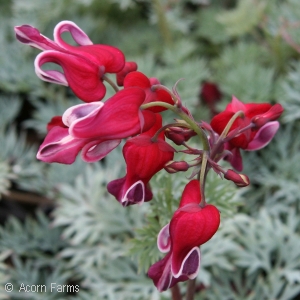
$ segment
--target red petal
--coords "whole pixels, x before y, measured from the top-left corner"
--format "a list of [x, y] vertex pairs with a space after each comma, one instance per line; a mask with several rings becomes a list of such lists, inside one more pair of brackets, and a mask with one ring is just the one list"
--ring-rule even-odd
[[200, 183], [199, 182], [198, 180], [191, 180], [185, 187], [183, 192], [179, 206], [179, 208], [180, 208], [188, 204], [195, 203], [195, 204], [199, 204], [201, 201]]
[[142, 73], [138, 71], [133, 71], [135, 72], [131, 72], [125, 77], [124, 82], [124, 88], [131, 87], [139, 87], [143, 89], [147, 89], [151, 87], [150, 82], [147, 76]]
[[266, 112], [270, 109], [271, 109], [272, 105], [268, 103], [259, 103], [261, 104], [253, 103], [247, 103], [246, 105], [245, 103], [246, 108], [246, 112], [245, 114], [247, 118], [251, 119], [256, 116], [262, 114]]
[[104, 85], [100, 79], [100, 70], [98, 66], [90, 61], [81, 57], [76, 55], [72, 55], [55, 51], [45, 51], [37, 56], [35, 63], [36, 69], [37, 74], [42, 80], [49, 81], [44, 75], [51, 71], [47, 71], [41, 72], [40, 68], [44, 63], [50, 62], [55, 63], [61, 66], [64, 72], [65, 77], [70, 87], [76, 95], [78, 97], [84, 101], [89, 102], [101, 100], [105, 96], [106, 89]]
[[244, 103], [239, 100], [234, 96], [232, 96], [232, 100], [231, 103], [228, 104], [225, 110], [225, 111], [229, 111], [235, 113], [239, 111], [246, 111], [246, 108]]
[[[226, 111], [226, 110], [222, 112], [213, 117], [210, 124], [213, 130], [220, 135], [223, 131], [225, 128], [227, 124], [234, 114], [234, 112]], [[233, 126], [232, 129], [234, 129]]]
[[128, 88], [118, 92], [112, 97], [105, 102], [103, 107], [95, 114], [91, 114], [78, 119], [70, 125], [70, 131], [72, 135], [81, 138], [92, 138], [115, 139], [119, 139], [126, 138], [141, 132], [140, 110], [140, 106], [143, 102], [145, 97], [144, 91], [138, 88]]
[[[175, 212], [170, 224], [170, 233], [172, 245], [172, 270], [173, 274], [179, 274], [183, 261], [192, 248], [197, 247], [211, 239], [219, 227], [220, 221], [220, 214], [217, 208], [212, 205], [207, 205], [203, 208], [198, 207], [198, 210], [194, 207], [188, 211], [180, 209]], [[188, 204], [187, 206], [192, 206], [192, 204]]]
[[134, 62], [126, 62], [122, 70], [117, 73], [116, 75], [116, 79], [118, 86], [123, 86], [125, 77], [131, 72], [136, 71], [138, 67], [136, 63]]
[[62, 118], [62, 116], [54, 116], [47, 125], [47, 131], [49, 132], [53, 127], [57, 126], [65, 128], [67, 128], [67, 126], [63, 123]]
[[86, 143], [86, 140], [82, 139], [77, 139], [70, 136], [68, 132], [68, 128], [64, 128], [56, 126], [51, 129], [47, 135], [45, 139], [41, 145], [37, 154], [37, 159], [50, 163], [55, 162], [65, 164], [72, 164], [75, 160], [77, 155]]

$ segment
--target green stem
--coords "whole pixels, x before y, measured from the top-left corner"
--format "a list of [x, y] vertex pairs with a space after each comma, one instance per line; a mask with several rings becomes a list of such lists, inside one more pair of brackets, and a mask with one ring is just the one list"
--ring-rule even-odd
[[119, 90], [117, 86], [110, 78], [105, 75], [104, 76], [103, 74], [102, 79], [110, 84], [115, 91], [116, 92], [120, 91]]
[[179, 102], [179, 100], [177, 96], [170, 90], [165, 86], [160, 84], [155, 85], [151, 86], [151, 90], [155, 91], [158, 90], [163, 90], [169, 93], [172, 98], [173, 102], [174, 100], [174, 102], [176, 106]]
[[157, 101], [155, 102], [151, 102], [146, 104], [142, 104], [141, 109], [145, 109], [156, 106], [161, 106], [166, 108], [170, 110], [176, 114], [181, 118], [188, 124], [189, 124], [191, 129], [198, 135], [202, 142], [204, 151], [209, 151], [210, 149], [208, 139], [205, 133], [197, 124], [197, 123], [188, 116], [180, 109], [179, 108], [164, 102]]
[[238, 117], [244, 117], [244, 113], [243, 111], [239, 111], [235, 113], [229, 121], [213, 147], [210, 154], [210, 158], [213, 160], [214, 160], [220, 149], [220, 148], [224, 142], [224, 140], [231, 128], [233, 124]]
[[204, 151], [202, 157], [201, 167], [199, 175], [200, 186], [201, 196], [201, 201], [199, 205], [203, 208], [206, 204], [204, 190], [205, 190], [205, 186], [207, 170], [208, 154], [208, 152], [206, 151]]
[[225, 138], [230, 130], [233, 124], [238, 117], [244, 117], [244, 113], [243, 111], [239, 111], [235, 113], [229, 121], [221, 134], [217, 142], [217, 143]]

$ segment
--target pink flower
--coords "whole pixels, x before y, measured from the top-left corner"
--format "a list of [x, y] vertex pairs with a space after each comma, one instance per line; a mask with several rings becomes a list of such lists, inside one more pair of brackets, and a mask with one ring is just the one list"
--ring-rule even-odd
[[[257, 104], [255, 103], [249, 103], [245, 104], [238, 100], [237, 98], [233, 97], [231, 103], [228, 104], [225, 110], [214, 117], [210, 123], [213, 130], [220, 135], [225, 128], [227, 124], [234, 114], [239, 111], [244, 111], [244, 118], [238, 117], [231, 127], [227, 137], [228, 142], [224, 145], [226, 149], [232, 152], [232, 156], [227, 158], [236, 170], [241, 171], [243, 167], [242, 162], [242, 158], [240, 153], [240, 149], [251, 151], [259, 150], [269, 144], [269, 143], [273, 138], [279, 127], [279, 122], [275, 121], [281, 114], [283, 110], [280, 104], [272, 105], [268, 103]], [[233, 136], [229, 137], [231, 133]]]
[[104, 103], [102, 102], [95, 102], [77, 105], [67, 109], [63, 115], [63, 121], [69, 128], [69, 134], [76, 138], [90, 138], [95, 139], [99, 138], [107, 140], [120, 139], [127, 138], [131, 136], [136, 135], [150, 128], [155, 123], [155, 114], [149, 111], [142, 111], [140, 107], [146, 97], [144, 91], [138, 88], [128, 88], [118, 92]]
[[148, 271], [148, 275], [153, 281], [159, 291], [164, 291], [173, 286], [178, 282], [193, 279], [197, 276], [200, 265], [200, 251], [199, 246], [207, 242], [214, 235], [218, 228], [220, 223], [220, 214], [217, 208], [212, 205], [205, 205], [203, 208], [198, 205], [201, 201], [200, 185], [197, 180], [192, 180], [186, 186], [183, 192], [180, 204], [178, 209], [174, 214], [170, 223], [163, 227], [159, 233], [157, 242], [159, 250], [164, 253], [168, 252], [166, 256], [161, 260], [152, 265]]
[[105, 102], [95, 102], [77, 105], [69, 108], [61, 117], [57, 116], [53, 118], [47, 126], [49, 131], [37, 154], [37, 158], [46, 162], [55, 162], [67, 164], [73, 163], [80, 151], [83, 160], [87, 162], [94, 162], [100, 160], [120, 144], [121, 140], [140, 133], [144, 130], [149, 129], [154, 123], [156, 118], [154, 113], [147, 111], [141, 111], [140, 106], [145, 97], [144, 91], [138, 88], [129, 88], [119, 92]]
[[173, 159], [174, 153], [174, 149], [164, 141], [163, 131], [155, 141], [152, 140], [153, 135], [162, 127], [162, 119], [160, 115], [156, 114], [156, 123], [150, 130], [128, 140], [123, 147], [123, 154], [127, 166], [126, 169], [126, 176], [122, 178], [111, 181], [107, 187], [108, 191], [124, 206], [148, 201], [152, 199], [152, 193], [149, 184], [150, 179], [158, 172], [162, 169], [167, 162]]
[[[159, 101], [167, 103], [172, 105], [175, 103], [174, 102], [170, 94], [166, 91], [160, 88], [154, 89], [153, 88], [154, 85], [157, 85], [161, 83], [155, 78], [150, 78], [150, 79], [145, 75], [142, 73], [138, 71], [133, 71], [135, 72], [131, 72], [125, 77], [124, 82], [124, 86], [125, 88], [130, 87], [138, 87], [142, 88], [145, 92], [146, 96], [145, 100], [143, 104], [150, 103], [150, 102]], [[147, 109], [156, 113], [159, 112], [166, 110], [166, 108], [165, 108], [157, 106], [155, 107], [149, 108]]]
[[75, 160], [79, 152], [81, 151], [81, 156], [84, 161], [89, 162], [94, 162], [100, 160], [120, 144], [121, 140], [114, 139], [116, 140], [93, 139], [75, 138], [69, 134], [69, 128], [65, 124], [59, 125], [59, 121], [56, 126], [52, 126], [45, 139], [39, 148], [37, 155], [37, 159], [50, 163], [56, 162], [57, 163], [68, 164], [72, 164]]
[[[118, 49], [111, 46], [98, 44], [94, 45], [85, 33], [74, 23], [70, 21], [62, 21], [54, 28], [54, 41], [51, 40], [44, 36], [35, 28], [29, 25], [15, 26], [16, 38], [23, 43], [35, 47], [44, 51], [37, 56], [35, 60], [35, 70], [38, 77], [45, 81], [56, 83], [70, 87], [79, 98], [86, 102], [91, 102], [100, 100], [105, 96], [106, 90], [104, 85], [102, 76], [106, 73], [116, 73], [122, 70], [125, 62], [123, 53]], [[69, 32], [75, 41], [80, 46], [74, 46], [67, 43], [60, 37], [63, 32]], [[52, 70], [44, 70], [40, 67], [49, 62], [62, 66], [63, 72]]]

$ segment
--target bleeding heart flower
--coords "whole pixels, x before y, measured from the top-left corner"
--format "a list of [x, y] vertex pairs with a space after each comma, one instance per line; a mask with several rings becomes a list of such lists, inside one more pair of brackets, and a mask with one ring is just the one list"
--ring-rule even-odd
[[235, 169], [239, 171], [243, 170], [242, 159], [240, 149], [251, 151], [259, 150], [269, 144], [269, 143], [273, 138], [279, 128], [279, 124], [276, 120], [281, 114], [283, 110], [280, 104], [272, 106], [270, 103], [260, 103], [262, 104], [250, 103], [244, 104], [235, 97], [233, 97], [231, 103], [228, 104], [225, 110], [214, 117], [210, 123], [212, 128], [217, 134], [221, 135], [221, 134], [230, 120], [236, 112], [241, 111], [244, 113], [244, 117], [239, 117], [235, 120], [230, 129], [226, 139], [225, 148], [232, 152], [232, 156], [227, 158]]
[[116, 139], [114, 140], [93, 139], [89, 139], [75, 138], [69, 134], [69, 128], [64, 124], [62, 125], [58, 125], [51, 128], [42, 144], [40, 146], [37, 155], [37, 159], [50, 163], [56, 162], [57, 163], [68, 164], [72, 164], [75, 160], [79, 152], [81, 151], [81, 156], [84, 161], [88, 162], [92, 162], [99, 161], [120, 144], [121, 140]]
[[77, 105], [67, 109], [63, 115], [63, 122], [69, 127], [69, 131], [72, 136], [78, 138], [90, 138], [95, 139], [99, 138], [107, 140], [120, 139], [127, 138], [140, 133], [145, 130], [147, 130], [155, 123], [155, 117], [154, 113], [147, 111], [142, 111], [140, 107], [146, 97], [144, 91], [138, 88], [128, 88], [118, 92], [104, 103], [102, 102], [95, 102]]
[[[130, 87], [138, 87], [142, 88], [145, 92], [146, 96], [145, 100], [143, 104], [158, 101], [164, 102], [172, 105], [175, 103], [174, 102], [170, 94], [166, 91], [160, 88], [154, 89], [153, 88], [154, 85], [157, 85], [161, 83], [155, 78], [150, 78], [150, 80], [147, 76], [140, 72], [136, 71], [133, 72], [131, 72], [125, 77], [124, 82], [124, 86], [125, 88]], [[147, 109], [156, 113], [166, 110], [166, 108], [158, 106], [149, 108]]]
[[168, 144], [164, 140], [164, 136], [163, 131], [156, 140], [152, 140], [153, 135], [162, 127], [162, 119], [160, 115], [156, 114], [156, 123], [150, 130], [130, 139], [128, 139], [123, 148], [123, 154], [127, 166], [126, 169], [126, 176], [122, 178], [111, 181], [108, 185], [107, 188], [110, 193], [115, 196], [120, 203], [125, 206], [151, 200], [152, 198], [152, 193], [150, 189], [149, 182], [152, 177], [163, 168], [167, 162], [173, 159], [174, 153], [175, 150]]
[[[125, 60], [123, 53], [118, 49], [111, 46], [98, 44], [94, 45], [85, 33], [74, 23], [70, 21], [62, 21], [55, 26], [54, 33], [54, 41], [51, 40], [44, 36], [35, 28], [29, 25], [16, 26], [15, 31], [17, 39], [23, 43], [35, 47], [44, 51], [37, 56], [35, 62], [35, 70], [38, 77], [45, 81], [68, 86], [72, 89], [76, 96], [86, 102], [91, 102], [101, 100], [105, 95], [106, 89], [102, 81], [104, 73], [116, 73], [122, 70]], [[63, 72], [55, 70], [44, 70], [40, 67], [49, 62], [62, 66]], [[69, 32], [78, 46], [74, 46], [67, 43], [60, 37], [63, 32]]]
[[203, 103], [207, 105], [210, 110], [212, 116], [216, 114], [217, 114], [216, 105], [217, 102], [221, 100], [222, 96], [222, 94], [217, 84], [216, 84], [212, 82], [203, 82], [202, 87], [201, 85], [200, 97]]
[[158, 236], [158, 248], [163, 252], [168, 252], [165, 258], [151, 266], [147, 274], [154, 282], [159, 291], [163, 291], [171, 287], [178, 282], [193, 279], [197, 276], [200, 265], [200, 251], [199, 246], [207, 242], [214, 235], [218, 228], [220, 223], [220, 214], [217, 208], [212, 205], [199, 206], [201, 199], [200, 185], [198, 180], [192, 180], [186, 186], [183, 192], [180, 204], [178, 209], [174, 214], [170, 223], [163, 227]]

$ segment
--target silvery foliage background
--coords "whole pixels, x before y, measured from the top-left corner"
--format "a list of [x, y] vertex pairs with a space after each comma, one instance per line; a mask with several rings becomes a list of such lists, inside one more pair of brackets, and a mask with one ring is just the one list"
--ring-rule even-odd
[[[50, 216], [40, 204], [35, 215], [22, 220], [12, 217], [0, 227], [0, 299], [169, 299], [170, 292], [159, 294], [145, 274], [150, 264], [162, 257], [156, 248], [156, 234], [167, 223], [176, 209], [182, 191], [190, 173], [170, 175], [162, 171], [151, 182], [155, 197], [151, 202], [139, 207], [122, 208], [106, 191], [106, 185], [109, 180], [123, 176], [125, 167], [120, 148], [109, 155], [104, 162], [87, 165], [79, 159], [71, 166], [40, 163], [35, 158], [38, 145], [45, 135], [47, 123], [53, 115], [61, 115], [67, 107], [81, 102], [66, 88], [47, 84], [39, 80], [34, 73], [33, 60], [38, 51], [17, 43], [14, 38], [13, 26], [29, 23], [51, 38], [54, 25], [64, 19], [72, 20], [87, 32], [94, 42], [112, 44], [123, 50], [128, 60], [137, 61], [140, 70], [150, 77], [156, 77], [170, 89], [180, 77], [185, 79], [177, 85], [183, 101], [198, 119], [209, 121], [209, 111], [199, 100], [200, 83], [204, 80], [216, 81], [223, 93], [223, 100], [217, 105], [220, 110], [230, 101], [232, 93], [244, 102], [280, 102], [285, 109], [280, 130], [270, 145], [259, 152], [244, 153], [245, 171], [252, 183], [248, 188], [237, 190], [233, 184], [210, 174], [206, 192], [208, 201], [218, 206], [222, 216], [222, 224], [216, 235], [201, 248], [202, 262], [198, 280], [200, 287], [195, 299], [295, 299], [300, 293], [299, 196], [300, 176], [299, 126], [300, 110], [300, 69], [299, 54], [280, 35], [283, 24], [300, 22], [300, 4], [298, 0], [272, 1], [242, 0], [236, 1], [198, 0], [170, 1], [130, 0], [114, 1], [71, 0], [65, 1], [33, 0], [1, 0], [0, 37], [1, 43], [0, 62], [0, 194], [4, 198], [16, 191], [49, 199], [54, 206]], [[80, 284], [80, 292], [73, 295], [62, 293], [5, 293], [3, 287], [6, 282], [32, 284]], [[295, 27], [287, 30], [295, 42], [300, 44], [299, 28]], [[159, 24], [159, 11], [163, 11], [167, 21], [167, 35]], [[173, 116], [166, 114], [164, 118], [172, 120]], [[180, 287], [183, 292], [186, 285], [182, 283]], [[114, 92], [108, 88], [108, 96]]]

